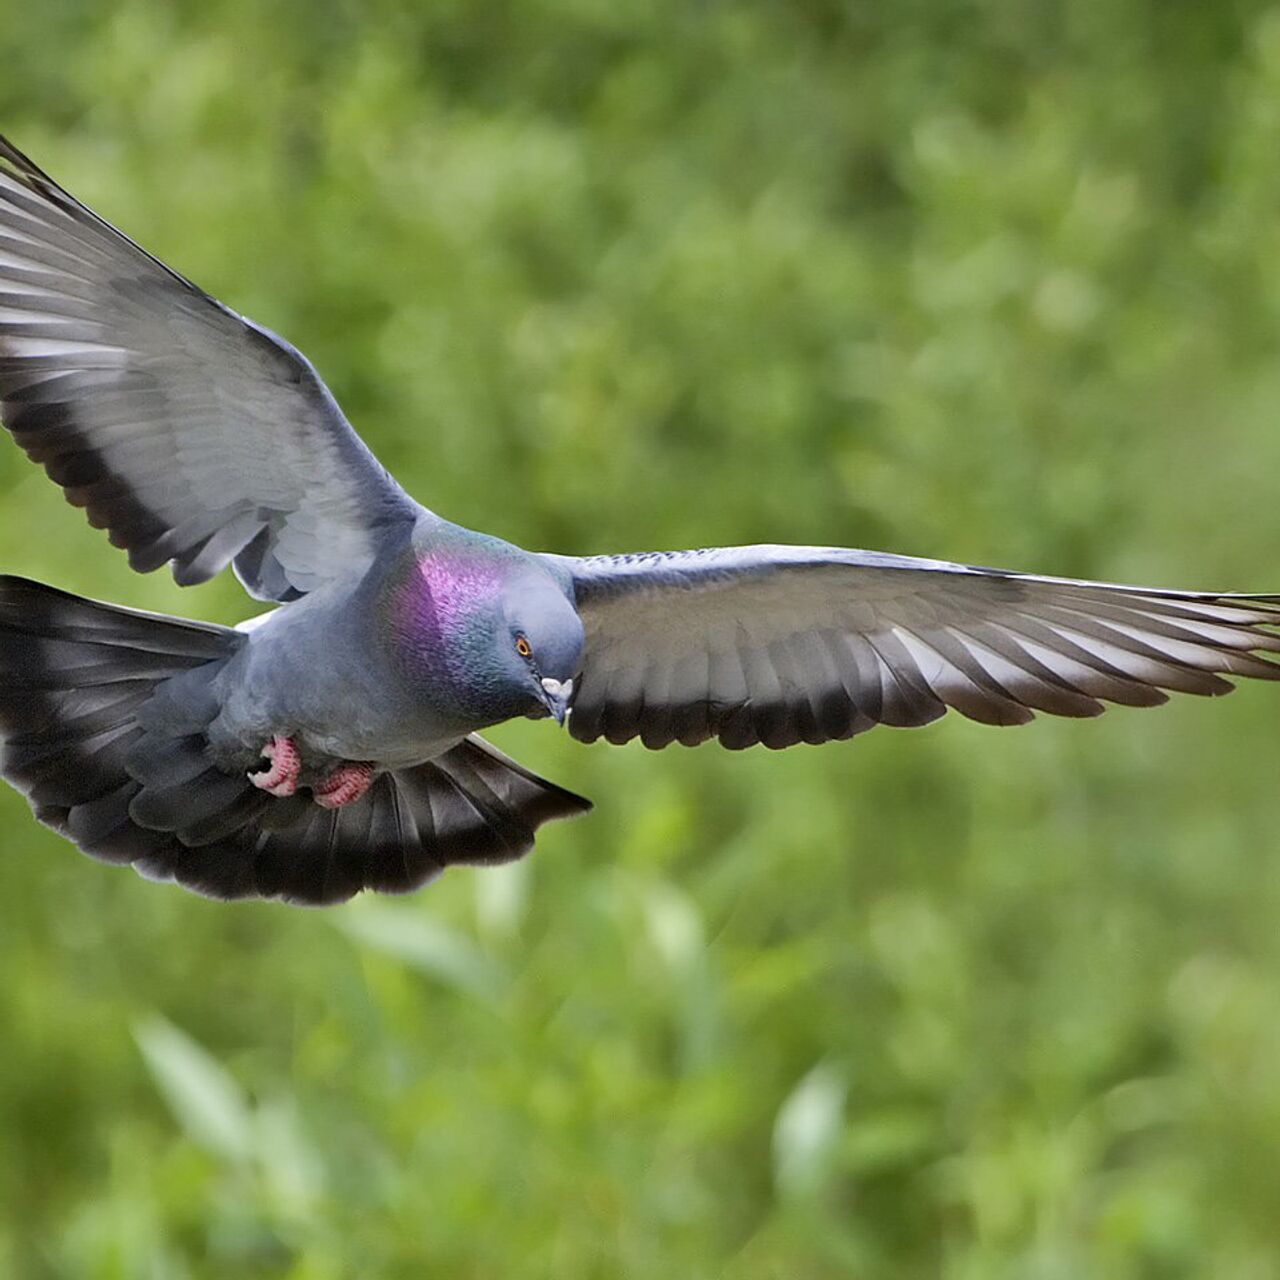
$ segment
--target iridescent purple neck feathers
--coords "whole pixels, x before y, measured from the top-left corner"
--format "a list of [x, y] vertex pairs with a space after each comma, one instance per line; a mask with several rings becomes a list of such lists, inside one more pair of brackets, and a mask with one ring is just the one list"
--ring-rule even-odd
[[582, 625], [564, 588], [541, 559], [498, 540], [476, 535], [440, 537], [406, 555], [387, 585], [386, 613], [395, 660], [418, 694], [440, 711], [476, 728], [515, 716], [544, 713], [543, 677], [563, 682], [575, 676], [581, 660]]

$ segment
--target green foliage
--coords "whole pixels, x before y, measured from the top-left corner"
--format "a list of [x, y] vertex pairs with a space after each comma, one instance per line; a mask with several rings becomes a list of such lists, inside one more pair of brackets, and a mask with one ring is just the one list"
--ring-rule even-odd
[[[958, 721], [783, 754], [582, 749], [544, 725], [502, 730], [500, 745], [598, 801], [595, 815], [548, 831], [529, 862], [496, 872], [455, 871], [414, 899], [317, 912], [207, 902], [80, 858], [0, 795], [0, 1275], [38, 1278], [677, 1277], [743, 1280], [1267, 1277], [1280, 1273], [1280, 842], [1276, 690], [1256, 686], [1227, 699], [1003, 732]], [[416, 495], [445, 514], [536, 547], [585, 552], [765, 540], [863, 545], [1051, 572], [1178, 585], [1280, 590], [1280, 9], [1167, 0], [774, 2], [196, 0], [9, 0], [4, 15], [3, 129], [102, 213], [230, 304], [287, 335], [314, 359], [368, 442]], [[0, 564], [98, 597], [227, 621], [252, 611], [231, 581], [181, 593], [162, 575], [138, 578], [12, 448], [0, 449]]]

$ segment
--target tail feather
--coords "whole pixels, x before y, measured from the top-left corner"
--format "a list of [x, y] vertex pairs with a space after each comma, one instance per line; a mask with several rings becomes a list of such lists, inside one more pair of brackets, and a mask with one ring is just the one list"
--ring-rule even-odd
[[239, 641], [234, 631], [101, 604], [14, 576], [0, 576], [0, 773], [28, 797], [38, 818], [102, 861], [127, 862], [152, 854], [172, 839], [167, 833], [150, 830], [132, 820], [129, 809], [143, 789], [128, 767], [132, 754], [148, 741], [148, 731], [139, 719], [160, 684], [178, 674], [226, 657]]
[[537, 828], [546, 821], [589, 811], [590, 802], [531, 773], [474, 734], [444, 755], [416, 767], [379, 774], [362, 800], [340, 809], [324, 810], [302, 794], [286, 799], [261, 798], [244, 810], [244, 826], [225, 838], [203, 842], [193, 828], [185, 828], [177, 845], [165, 845], [135, 865], [150, 878], [176, 881], [211, 896], [223, 898], [266, 897], [313, 905], [344, 901], [363, 889], [399, 894], [423, 886], [452, 864], [495, 864], [519, 858], [531, 850]]
[[74, 807], [113, 791], [128, 777], [123, 765], [129, 747], [141, 737], [142, 731], [130, 720], [107, 731], [89, 734], [79, 739], [7, 750], [5, 757], [5, 773], [24, 789], [31, 803], [45, 807]]
[[13, 750], [34, 746], [76, 742], [128, 722], [150, 695], [152, 686], [148, 681], [125, 681], [114, 685], [110, 694], [105, 695], [96, 689], [42, 690], [40, 699], [31, 698], [19, 706], [15, 698], [6, 740]]
[[41, 639], [54, 639], [128, 648], [133, 653], [189, 659], [200, 656], [207, 661], [227, 656], [229, 638], [234, 640], [237, 634], [224, 627], [166, 616], [90, 600], [41, 583], [11, 575], [0, 575], [0, 626], [7, 635], [27, 635]]
[[65, 814], [60, 823], [47, 817], [41, 818], [99, 861], [127, 864], [161, 848], [172, 839], [167, 833], [151, 831], [136, 824], [130, 816], [130, 803], [140, 790], [139, 784], [130, 780], [97, 798], [80, 802], [71, 807], [54, 810], [54, 814]]
[[[130, 814], [136, 822], [151, 829], [178, 834], [187, 844], [210, 843], [192, 838], [192, 834], [234, 808], [239, 801], [260, 798], [250, 811], [260, 810], [271, 798], [247, 785], [243, 775], [231, 775], [209, 764], [203, 772], [191, 778], [166, 787], [146, 785], [131, 803]], [[248, 811], [245, 817], [232, 831], [248, 821]]]
[[148, 735], [132, 749], [129, 755], [129, 773], [146, 787], [167, 788], [194, 781], [209, 768], [206, 739], [202, 733], [189, 733], [176, 737], [167, 737], [157, 734]]
[[211, 673], [245, 640], [237, 631], [95, 603], [27, 580], [0, 575], [0, 773], [27, 795], [37, 818], [101, 861], [132, 864], [140, 873], [220, 898], [269, 897], [313, 905], [341, 901], [364, 889], [403, 893], [427, 883], [452, 863], [492, 864], [527, 854], [542, 822], [588, 811], [590, 802], [538, 777], [474, 735], [436, 759], [412, 768], [380, 773], [363, 799], [341, 809], [321, 809], [307, 792], [288, 798], [272, 798], [212, 761], [204, 731], [218, 710]]

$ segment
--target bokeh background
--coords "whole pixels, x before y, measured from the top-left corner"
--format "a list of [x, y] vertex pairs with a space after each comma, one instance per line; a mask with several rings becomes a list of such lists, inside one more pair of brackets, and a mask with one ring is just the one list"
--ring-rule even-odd
[[[211, 903], [84, 860], [0, 796], [0, 1274], [94, 1280], [727, 1277], [739, 1280], [1280, 1276], [1280, 704], [1272, 687], [1247, 687], [1228, 699], [1001, 732], [959, 720], [786, 753], [583, 748], [543, 725], [495, 732], [499, 744], [598, 802], [594, 816], [547, 830], [533, 858], [503, 871], [454, 870], [418, 897], [319, 911]], [[1189, 0], [915, 0], [368, 2], [329, 0], [2, 0], [2, 129], [75, 192], [177, 268], [309, 353], [368, 442], [417, 496], [446, 515], [537, 548], [585, 552], [772, 540], [859, 545], [1065, 574], [1180, 586], [1280, 590], [1280, 8]], [[0, 448], [0, 565], [131, 605], [233, 622], [254, 610], [230, 580], [182, 593], [162, 574], [139, 578], [12, 447]]]

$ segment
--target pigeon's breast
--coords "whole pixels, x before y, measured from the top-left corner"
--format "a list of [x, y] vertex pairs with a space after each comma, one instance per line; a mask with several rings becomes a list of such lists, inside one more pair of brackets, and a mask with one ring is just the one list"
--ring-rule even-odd
[[367, 761], [388, 768], [401, 768], [416, 765], [435, 758], [457, 746], [466, 737], [452, 730], [431, 731], [418, 724], [411, 731], [398, 733], [393, 729], [366, 732], [346, 730], [329, 731], [316, 727], [299, 729], [297, 739], [304, 760]]
[[326, 760], [369, 761], [394, 768], [419, 763], [451, 749], [466, 736], [466, 727], [453, 723], [406, 687], [402, 678], [382, 656], [381, 647], [367, 642], [358, 610], [309, 598], [276, 610], [249, 634], [249, 639], [219, 676], [222, 709], [209, 735], [223, 759], [255, 758], [262, 744], [275, 733], [294, 737], [307, 763], [318, 764]]

